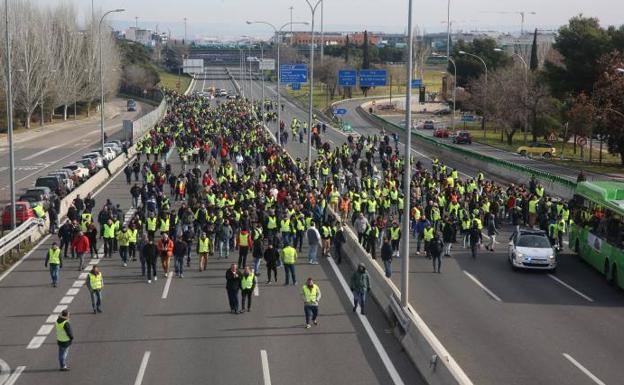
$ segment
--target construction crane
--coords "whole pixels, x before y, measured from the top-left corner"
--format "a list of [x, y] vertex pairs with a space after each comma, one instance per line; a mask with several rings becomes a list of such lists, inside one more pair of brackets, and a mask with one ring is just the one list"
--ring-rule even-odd
[[501, 11], [497, 12], [482, 12], [485, 13], [508, 14], [512, 14], [519, 15], [521, 16], [521, 37], [524, 33], [524, 29], [525, 17], [527, 15], [535, 15], [536, 13], [537, 12], [529, 11]]

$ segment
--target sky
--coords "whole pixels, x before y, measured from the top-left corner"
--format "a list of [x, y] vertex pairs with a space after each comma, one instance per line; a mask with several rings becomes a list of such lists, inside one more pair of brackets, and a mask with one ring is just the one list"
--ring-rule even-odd
[[[266, 37], [271, 34], [266, 26], [247, 26], [246, 20], [258, 20], [267, 21], [279, 26], [291, 20], [289, 7], [293, 6], [293, 21], [309, 21], [311, 12], [305, 0], [93, 0], [96, 8], [104, 9], [125, 8], [126, 12], [110, 16], [110, 23], [117, 28], [124, 28], [135, 23], [137, 16], [139, 27], [153, 29], [158, 25], [159, 30], [167, 32], [170, 28], [172, 36], [184, 37], [184, 18], [187, 17], [187, 31], [189, 39], [204, 36], [230, 38], [246, 35]], [[554, 29], [566, 23], [571, 17], [580, 14], [599, 18], [603, 26], [624, 24], [624, 3], [620, 0], [526, 0], [522, 1], [500, 0], [451, 0], [451, 17], [453, 30], [496, 30], [517, 33], [520, 29], [520, 15], [512, 12], [526, 11], [525, 29]], [[324, 19], [325, 31], [364, 30], [401, 33], [406, 31], [408, 0], [324, 0]], [[414, 23], [418, 25], [421, 31], [435, 32], [446, 31], [447, 1], [414, 0]], [[83, 15], [90, 12], [91, 0], [74, 0], [73, 2]], [[31, 0], [42, 5], [56, 5], [60, 0]], [[320, 9], [316, 14], [316, 26], [320, 21]], [[308, 0], [313, 3], [319, 0]]]

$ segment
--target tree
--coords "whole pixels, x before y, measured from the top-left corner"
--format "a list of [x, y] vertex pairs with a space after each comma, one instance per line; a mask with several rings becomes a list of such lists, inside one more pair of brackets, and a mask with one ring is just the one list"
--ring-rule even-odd
[[333, 99], [335, 95], [338, 84], [338, 80], [337, 76], [338, 72], [343, 66], [343, 62], [340, 58], [332, 57], [326, 57], [322, 65], [315, 66], [315, 78], [319, 79], [321, 82], [326, 84], [329, 93], [331, 98]]
[[610, 50], [610, 38], [606, 31], [601, 27], [597, 18], [588, 18], [581, 15], [571, 18], [568, 24], [560, 28], [553, 47], [561, 54], [561, 63], [558, 65], [549, 61], [545, 63], [545, 69], [546, 77], [555, 95], [562, 98], [567, 94], [575, 95], [584, 92], [591, 96], [593, 86], [600, 76], [599, 70], [596, 64], [600, 58]]
[[610, 153], [620, 155], [621, 163], [624, 167], [624, 75], [616, 69], [624, 67], [624, 53], [615, 51], [613, 53], [606, 55], [600, 59], [599, 66], [600, 76], [594, 86], [594, 93], [592, 94], [593, 104], [597, 111], [598, 123], [601, 129], [601, 133], [606, 137], [608, 149]]
[[[368, 34], [366, 30], [364, 32], [364, 40], [362, 48], [362, 64], [361, 68], [364, 69], [369, 69], [370, 67], [370, 58], [369, 49]], [[360, 88], [364, 95], [367, 96], [368, 91], [370, 87], [365, 86], [361, 86]]]
[[[484, 39], [476, 39], [469, 43], [462, 40], [458, 41], [453, 47], [452, 54], [457, 66], [457, 85], [462, 87], [467, 86], [471, 79], [477, 78], [483, 74], [485, 70], [481, 61], [470, 55], [463, 55], [458, 52], [464, 51], [481, 57], [485, 62], [489, 71], [494, 71], [499, 68], [507, 66], [512, 63], [512, 59], [506, 53], [495, 51], [497, 45], [495, 40], [488, 38]], [[449, 61], [448, 70], [451, 74], [454, 70], [452, 64]]]
[[537, 40], [537, 35], [538, 31], [536, 27], [534, 34], [531, 50], [530, 65], [530, 69], [531, 71], [535, 71], [538, 69], [539, 65], [538, 53]]
[[345, 63], [349, 64], [349, 54], [350, 48], [349, 35], [347, 34], [345, 41], [345, 45], [344, 49]]

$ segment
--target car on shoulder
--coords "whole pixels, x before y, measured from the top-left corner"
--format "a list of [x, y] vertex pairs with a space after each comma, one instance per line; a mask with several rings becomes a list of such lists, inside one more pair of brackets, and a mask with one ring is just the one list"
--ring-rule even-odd
[[452, 142], [456, 144], [471, 144], [472, 142], [472, 138], [470, 132], [464, 131], [459, 131], [452, 137]]
[[91, 159], [95, 164], [98, 169], [100, 169], [104, 167], [103, 163], [103, 159], [101, 155], [99, 153], [95, 152], [91, 152], [84, 154], [82, 158], [85, 159]]
[[[31, 205], [28, 201], [16, 201], [16, 226], [18, 226], [29, 219], [36, 217]], [[2, 216], [2, 225], [5, 230], [11, 227], [11, 203], [5, 206]]]
[[69, 170], [75, 175], [77, 179], [81, 182], [85, 180], [90, 176], [89, 173], [89, 169], [82, 164], [78, 163], [71, 163], [69, 164], [64, 166], [63, 169], [65, 169]]
[[432, 120], [425, 120], [423, 124], [423, 129], [427, 129], [434, 130], [435, 128], [435, 122]]
[[227, 97], [228, 95], [228, 94], [227, 90], [223, 89], [218, 93], [219, 98], [220, 97]]
[[91, 176], [97, 173], [98, 169], [97, 165], [95, 161], [89, 158], [83, 158], [76, 161], [76, 164], [84, 166], [88, 171], [89, 176]]
[[540, 270], [547, 270], [555, 274], [557, 266], [557, 254], [546, 233], [540, 230], [523, 229], [513, 234], [509, 244], [508, 262], [513, 270], [525, 269]]
[[33, 207], [36, 205], [40, 205], [47, 211], [49, 207], [49, 202], [45, 193], [41, 190], [35, 189], [37, 190], [28, 190], [17, 199], [20, 201], [26, 201], [30, 203], [31, 207]]
[[444, 107], [433, 112], [433, 115], [439, 116], [452, 114], [450, 113], [453, 111], [448, 107]]
[[232, 100], [237, 99], [238, 96], [234, 94], [228, 94], [227, 96], [227, 100], [228, 99]]
[[448, 138], [450, 135], [450, 131], [446, 128], [441, 127], [434, 130], [433, 136], [439, 138]]
[[128, 99], [130, 100], [127, 100], [127, 111], [136, 111], [136, 101], [132, 99]]
[[517, 148], [517, 153], [523, 156], [531, 155], [532, 156], [541, 156], [544, 158], [548, 159], [556, 155], [556, 150], [553, 145], [548, 143], [533, 142], [525, 146], [521, 146]]
[[61, 180], [64, 185], [67, 192], [71, 192], [75, 188], [76, 184], [74, 180], [74, 173], [66, 169], [62, 169], [50, 173], [47, 175], [52, 176], [58, 176]]
[[106, 148], [109, 148], [113, 150], [116, 156], [120, 155], [122, 153], [122, 149], [121, 146], [120, 146], [115, 143], [111, 142], [108, 142], [104, 144], [105, 149]]
[[42, 176], [38, 178], [37, 179], [35, 183], [35, 187], [47, 187], [56, 194], [60, 189], [63, 184], [62, 180], [57, 176], [53, 176], [47, 175], [49, 176]]

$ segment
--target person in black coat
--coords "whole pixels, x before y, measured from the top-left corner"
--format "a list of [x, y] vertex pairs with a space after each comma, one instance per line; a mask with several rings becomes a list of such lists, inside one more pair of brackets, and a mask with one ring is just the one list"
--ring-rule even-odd
[[346, 241], [344, 233], [344, 229], [342, 224], [338, 224], [337, 230], [333, 238], [333, 245], [335, 250], [337, 262], [337, 264], [340, 264], [342, 260], [342, 247], [343, 245]]
[[237, 264], [232, 264], [230, 268], [226, 271], [225, 275], [226, 281], [226, 291], [227, 291], [230, 308], [231, 313], [239, 313], [239, 305], [238, 292], [240, 289], [240, 273], [237, 268]]
[[478, 222], [474, 221], [472, 228], [470, 229], [468, 234], [471, 251], [472, 258], [476, 258], [477, 254], [477, 249], [481, 243], [482, 239], [482, 235], [481, 231], [478, 226]]
[[151, 283], [152, 276], [156, 282], [157, 278], [157, 273], [156, 269], [158, 252], [152, 238], [150, 238], [147, 243], [143, 247], [141, 254], [141, 262], [147, 265], [147, 273], [148, 283]]
[[266, 263], [267, 269], [267, 284], [270, 284], [271, 280], [271, 273], [273, 272], [275, 282], [277, 282], [277, 263], [279, 259], [279, 253], [277, 249], [273, 245], [270, 241], [268, 246], [264, 253], [264, 258]]
[[393, 250], [389, 240], [385, 238], [382, 245], [381, 250], [381, 258], [384, 264], [385, 276], [390, 279], [392, 271], [391, 265], [393, 254]]
[[432, 257], [433, 269], [434, 273], [440, 273], [441, 263], [441, 256], [443, 251], [444, 245], [440, 238], [439, 234], [436, 233], [433, 239], [429, 245], [429, 250]]

